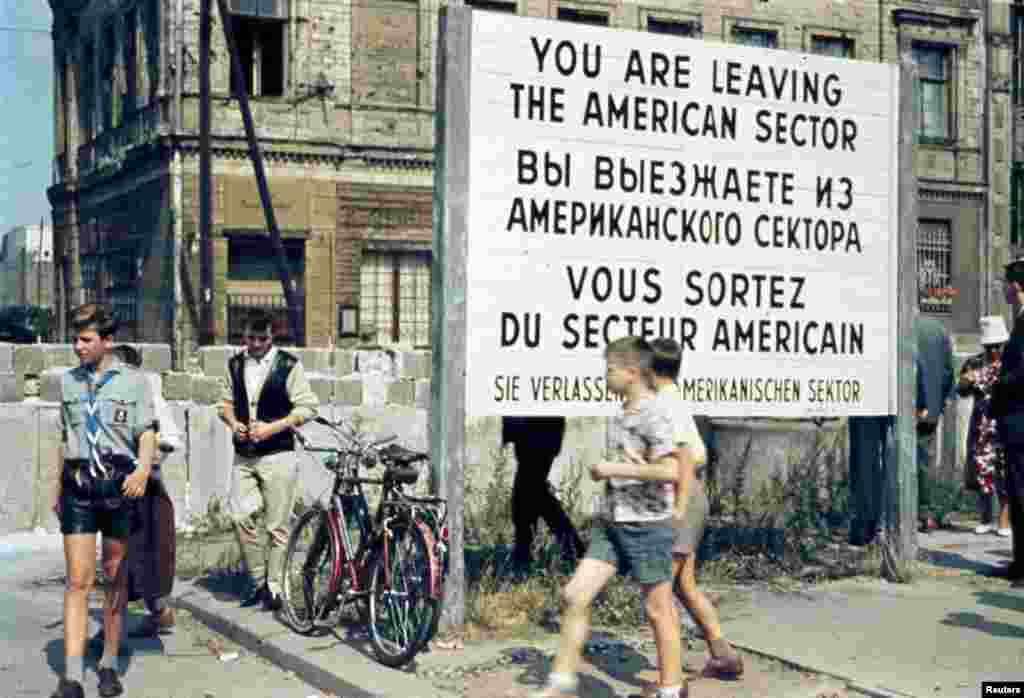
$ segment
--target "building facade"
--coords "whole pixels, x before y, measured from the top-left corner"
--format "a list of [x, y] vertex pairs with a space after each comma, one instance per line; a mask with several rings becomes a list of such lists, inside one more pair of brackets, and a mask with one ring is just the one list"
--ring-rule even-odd
[[[229, 0], [235, 32], [276, 213], [304, 314], [300, 334], [310, 346], [324, 346], [357, 335], [421, 346], [428, 343], [436, 43], [440, 0]], [[919, 70], [917, 86], [920, 229], [917, 270], [923, 311], [941, 317], [966, 346], [977, 336], [978, 315], [1005, 310], [995, 281], [1013, 249], [1024, 200], [1022, 145], [1018, 145], [1021, 14], [1011, 2], [964, 0], [909, 2], [850, 0], [646, 0], [642, 3], [594, 0], [470, 0], [473, 8], [872, 61], [914, 60]], [[58, 302], [62, 310], [92, 297], [112, 302], [137, 341], [171, 341], [178, 356], [194, 348], [199, 314], [198, 0], [51, 0], [54, 12], [56, 157], [50, 197], [54, 221]], [[215, 14], [211, 60], [213, 144], [213, 300], [217, 341], [237, 341], [240, 313], [251, 306], [284, 307], [247, 148], [219, 17]]]
[[52, 308], [54, 284], [53, 265], [52, 227], [46, 224], [16, 226], [7, 232], [0, 243], [0, 307], [29, 305]]

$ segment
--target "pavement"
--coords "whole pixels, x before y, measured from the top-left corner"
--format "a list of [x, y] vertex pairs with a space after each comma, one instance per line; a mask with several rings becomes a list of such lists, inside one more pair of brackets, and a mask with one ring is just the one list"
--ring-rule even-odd
[[[314, 687], [259, 656], [223, 638], [181, 610], [174, 633], [153, 637], [125, 637], [118, 660], [126, 695], [135, 698], [229, 698], [247, 696], [282, 698], [322, 698], [322, 694]], [[17, 533], [0, 538], [0, 697], [5, 698], [49, 698], [64, 667], [62, 612], [65, 570], [61, 536], [42, 533]], [[91, 698], [97, 695], [96, 666], [100, 653], [91, 647], [86, 657], [85, 696]], [[102, 597], [98, 591], [90, 598], [90, 634], [100, 626]], [[137, 628], [143, 617], [141, 610], [129, 611], [127, 630]]]
[[[895, 584], [864, 577], [801, 586], [791, 590], [745, 587], [715, 589], [726, 635], [745, 655], [748, 667], [743, 681], [729, 684], [702, 679], [691, 682], [691, 698], [742, 696], [833, 698], [849, 696], [966, 698], [980, 696], [982, 681], [1024, 680], [1024, 589], [1012, 589], [1007, 581], [992, 577], [991, 572], [1009, 562], [1010, 540], [961, 530], [945, 530], [918, 537], [925, 562], [912, 584]], [[178, 583], [176, 604], [242, 646], [270, 660], [329, 695], [345, 698], [392, 696], [423, 698], [525, 696], [543, 680], [555, 650], [554, 634], [528, 640], [472, 642], [457, 650], [432, 649], [403, 670], [386, 669], [374, 660], [366, 638], [355, 626], [321, 638], [297, 636], [270, 614], [238, 608], [237, 600], [206, 582]], [[581, 697], [628, 696], [654, 677], [654, 644], [642, 630], [632, 634], [596, 632], [588, 642]], [[686, 654], [685, 667], [693, 677], [707, 656], [699, 640]]]

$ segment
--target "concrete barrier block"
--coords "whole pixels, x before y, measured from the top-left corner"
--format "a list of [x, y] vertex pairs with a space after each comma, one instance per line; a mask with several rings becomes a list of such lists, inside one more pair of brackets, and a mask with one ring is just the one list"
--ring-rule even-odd
[[55, 368], [72, 368], [77, 366], [81, 363], [75, 353], [71, 344], [44, 344], [38, 346], [42, 347], [44, 362], [44, 369]]
[[431, 406], [431, 379], [421, 379], [415, 381], [415, 399], [414, 406], [420, 409], [429, 410]]
[[351, 350], [335, 350], [333, 356], [333, 373], [337, 376], [347, 376], [355, 371], [355, 352]]
[[316, 348], [299, 348], [289, 350], [296, 354], [301, 361], [307, 373], [328, 374], [332, 374], [332, 353], [330, 349]]
[[330, 404], [335, 399], [335, 395], [337, 379], [333, 376], [317, 373], [307, 375], [311, 389], [317, 397], [321, 405]]
[[219, 405], [222, 399], [223, 385], [221, 378], [207, 375], [196, 375], [192, 377], [191, 386], [192, 400], [199, 405]]
[[[39, 485], [38, 418], [38, 405], [7, 405], [0, 412], [0, 443], [4, 444], [5, 455], [4, 464], [5, 475], [0, 482], [0, 533], [8, 533], [33, 527], [40, 489]], [[54, 468], [51, 460], [49, 467]]]
[[140, 344], [135, 346], [140, 354], [142, 362], [141, 369], [161, 373], [172, 369], [172, 359], [170, 346], [166, 344]]
[[388, 384], [386, 396], [387, 403], [404, 406], [411, 406], [415, 404], [416, 390], [416, 381], [411, 379], [402, 378]]
[[390, 374], [380, 373], [367, 373], [362, 375], [363, 393], [363, 400], [362, 404], [366, 406], [385, 406], [388, 402], [388, 392], [390, 385], [394, 382], [394, 378]]
[[46, 352], [43, 345], [39, 344], [28, 344], [26, 345], [16, 345], [14, 353], [14, 372], [20, 375], [27, 374], [39, 375], [46, 367]]
[[217, 377], [227, 377], [227, 360], [239, 350], [231, 346], [212, 346], [210, 347], [203, 347], [199, 349], [200, 365], [204, 375]]
[[168, 401], [188, 401], [192, 399], [192, 385], [193, 375], [188, 373], [168, 371], [162, 374], [163, 392], [164, 398]]
[[402, 352], [402, 376], [406, 378], [417, 379], [427, 379], [431, 378], [432, 372], [432, 354], [428, 351], [417, 350]]
[[14, 372], [14, 356], [16, 345], [9, 343], [0, 343], [0, 373]]
[[17, 375], [11, 372], [0, 373], [0, 403], [11, 403], [20, 402], [23, 398], [22, 386], [17, 377]]
[[60, 429], [60, 407], [56, 404], [37, 403], [34, 407], [36, 428], [33, 433], [35, 440], [36, 463], [34, 497], [35, 503], [32, 527], [42, 527], [51, 532], [59, 532], [59, 522], [51, 507], [51, 497], [59, 475], [55, 467], [56, 462], [63, 449], [62, 435]]
[[230, 432], [220, 420], [216, 409], [212, 406], [192, 405], [188, 410], [189, 457], [190, 489], [189, 493], [191, 510], [198, 515], [204, 515], [213, 500], [225, 504], [228, 495], [233, 467], [234, 453]]
[[45, 402], [60, 402], [62, 399], [62, 392], [61, 388], [63, 377], [67, 370], [66, 368], [49, 368], [42, 373], [39, 378], [39, 399]]
[[373, 349], [371, 350], [356, 350], [355, 355], [355, 371], [363, 375], [374, 374], [383, 374], [395, 378], [398, 374], [396, 368], [396, 358], [398, 354], [392, 350], [382, 349]]
[[335, 385], [335, 393], [333, 402], [340, 405], [351, 406], [359, 406], [363, 404], [363, 383], [358, 374], [353, 374], [337, 379]]

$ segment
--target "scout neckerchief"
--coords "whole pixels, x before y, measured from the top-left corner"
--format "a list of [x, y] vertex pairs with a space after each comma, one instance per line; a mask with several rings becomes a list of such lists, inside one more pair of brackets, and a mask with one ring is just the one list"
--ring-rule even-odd
[[90, 374], [88, 397], [86, 409], [86, 434], [89, 442], [90, 472], [94, 477], [109, 477], [109, 471], [101, 460], [98, 446], [100, 422], [98, 414], [99, 408], [96, 398], [98, 392], [113, 376], [115, 372], [108, 369], [97, 382], [93, 382], [92, 378], [94, 374]]

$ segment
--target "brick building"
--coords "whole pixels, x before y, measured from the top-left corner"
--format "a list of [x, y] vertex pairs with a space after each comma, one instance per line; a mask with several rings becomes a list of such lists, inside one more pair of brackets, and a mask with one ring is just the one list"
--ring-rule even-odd
[[[276, 212], [304, 308], [306, 344], [322, 346], [363, 330], [421, 346], [428, 341], [435, 43], [439, 0], [229, 0]], [[919, 280], [928, 293], [923, 309], [943, 318], [966, 345], [976, 335], [978, 315], [1004, 310], [993, 282], [1010, 253], [1024, 187], [1013, 161], [1024, 160], [1024, 146], [1014, 147], [1021, 17], [1010, 2], [961, 0], [898, 3], [887, 0], [783, 0], [603, 2], [599, 0], [473, 0], [476, 8], [875, 61], [894, 61], [906, 53], [918, 63], [920, 213]], [[54, 217], [58, 296], [63, 307], [94, 297], [114, 302], [138, 341], [172, 341], [179, 356], [193, 346], [198, 309], [198, 0], [51, 0], [54, 13], [56, 180], [49, 192]], [[218, 341], [236, 340], [238, 310], [253, 305], [283, 305], [244, 137], [219, 20], [215, 15], [212, 70], [214, 303]]]

